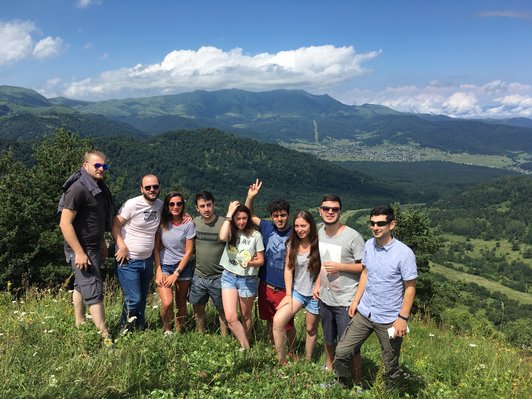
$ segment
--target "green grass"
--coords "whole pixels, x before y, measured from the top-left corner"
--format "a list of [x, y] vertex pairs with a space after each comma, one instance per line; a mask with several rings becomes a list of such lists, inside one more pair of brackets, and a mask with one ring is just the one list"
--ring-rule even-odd
[[480, 276], [475, 275], [449, 268], [439, 264], [431, 263], [430, 268], [431, 273], [437, 273], [442, 275], [448, 279], [454, 281], [461, 281], [469, 283], [475, 283], [486, 288], [487, 289], [492, 292], [500, 292], [506, 295], [509, 299], [517, 301], [523, 304], [532, 304], [532, 295], [527, 293], [522, 292], [515, 290], [493, 281]]
[[[164, 338], [160, 326], [158, 305], [151, 294], [147, 312], [148, 330], [123, 336], [117, 335], [121, 298], [115, 289], [107, 287], [106, 303], [108, 323], [116, 338], [113, 350], [105, 348], [93, 326], [88, 324], [79, 329], [74, 327], [70, 293], [62, 291], [56, 294], [31, 290], [20, 300], [15, 300], [10, 293], [0, 293], [0, 398], [169, 398], [347, 398], [354, 394], [338, 387], [324, 388], [319, 385], [333, 380], [332, 374], [322, 371], [323, 357], [320, 338], [316, 362], [295, 361], [283, 367], [278, 365], [273, 351], [265, 339], [265, 327], [256, 321], [256, 338], [249, 352], [240, 352], [235, 339], [228, 337], [224, 338], [213, 332], [203, 335], [193, 332], [190, 324], [187, 332]], [[433, 323], [414, 320], [410, 323], [411, 334], [405, 338], [401, 359], [406, 393], [386, 392], [381, 377], [380, 347], [373, 335], [363, 347], [363, 384], [366, 389], [361, 398], [396, 398], [401, 397], [444, 398], [529, 398], [532, 394], [530, 378], [532, 366], [526, 354], [508, 346], [494, 338], [455, 335], [449, 330], [439, 330]], [[297, 324], [301, 336], [303, 317], [300, 313]]]

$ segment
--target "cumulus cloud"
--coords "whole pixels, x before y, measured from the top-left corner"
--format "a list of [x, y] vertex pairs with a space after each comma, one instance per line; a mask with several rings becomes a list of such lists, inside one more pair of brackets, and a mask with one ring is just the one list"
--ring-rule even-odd
[[63, 47], [63, 41], [60, 37], [53, 38], [49, 36], [41, 40], [35, 44], [33, 51], [33, 55], [37, 58], [41, 59], [59, 55]]
[[15, 62], [32, 57], [40, 59], [55, 56], [60, 53], [63, 46], [63, 41], [60, 37], [53, 38], [50, 36], [36, 42], [34, 36], [40, 34], [37, 28], [32, 21], [13, 20], [6, 22], [0, 21], [0, 65]]
[[494, 80], [481, 85], [469, 84], [452, 85], [433, 82], [423, 87], [410, 86], [400, 87], [389, 87], [381, 91], [361, 90], [357, 89], [338, 94], [337, 98], [347, 104], [361, 105], [367, 103], [384, 105], [399, 111], [416, 113], [442, 115], [465, 118], [480, 118], [489, 117], [498, 118], [521, 117], [532, 118], [532, 85]]
[[160, 63], [145, 65], [140, 64], [127, 68], [105, 72], [97, 76], [70, 83], [65, 89], [65, 96], [77, 98], [96, 98], [100, 97], [170, 93], [200, 89], [212, 90], [235, 87], [251, 90], [266, 90], [280, 88], [306, 88], [321, 89], [369, 72], [363, 64], [380, 55], [380, 50], [359, 54], [351, 47], [337, 47], [330, 45], [305, 47], [274, 53], [246, 54], [239, 47], [228, 51], [208, 46], [196, 50], [175, 50], [166, 55]]

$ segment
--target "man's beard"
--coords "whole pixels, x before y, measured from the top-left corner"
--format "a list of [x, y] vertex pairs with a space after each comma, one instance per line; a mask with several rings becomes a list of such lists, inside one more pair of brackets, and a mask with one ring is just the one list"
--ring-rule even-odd
[[148, 201], [151, 202], [155, 201], [158, 197], [159, 196], [159, 192], [157, 192], [155, 196], [156, 197], [152, 199], [147, 195], [149, 194], [143, 193], [144, 198]]

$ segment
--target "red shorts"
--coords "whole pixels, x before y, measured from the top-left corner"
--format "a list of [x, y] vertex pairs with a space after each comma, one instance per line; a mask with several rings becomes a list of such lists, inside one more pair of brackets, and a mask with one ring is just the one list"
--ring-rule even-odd
[[[258, 301], [259, 315], [261, 320], [267, 320], [272, 321], [274, 316], [276, 312], [276, 308], [285, 296], [286, 292], [284, 289], [275, 287], [260, 280], [258, 291]], [[293, 318], [286, 324], [286, 330], [288, 331], [292, 329], [294, 325], [294, 320]]]

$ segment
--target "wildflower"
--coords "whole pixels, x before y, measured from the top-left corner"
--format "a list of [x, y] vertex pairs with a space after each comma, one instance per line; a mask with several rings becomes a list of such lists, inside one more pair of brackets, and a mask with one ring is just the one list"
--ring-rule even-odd
[[87, 314], [84, 316], [88, 319], [92, 319], [92, 315], [88, 314]]
[[10, 303], [15, 304], [17, 304], [17, 302], [18, 301], [14, 300]]
[[152, 309], [156, 309], [159, 307], [157, 305], [153, 305], [152, 308]]
[[4, 334], [5, 333], [0, 333], [0, 336], [3, 336]]
[[17, 314], [19, 313], [19, 311], [15, 311], [12, 313]]
[[477, 347], [477, 345], [472, 343], [468, 345], [470, 346], [468, 347]]
[[433, 333], [429, 333], [429, 337], [434, 337], [435, 335]]
[[486, 365], [484, 364], [479, 364], [479, 366], [481, 369], [485, 369], [486, 367]]
[[57, 385], [57, 380], [55, 376], [56, 375], [51, 375], [50, 377], [50, 381], [49, 386], [54, 387]]

